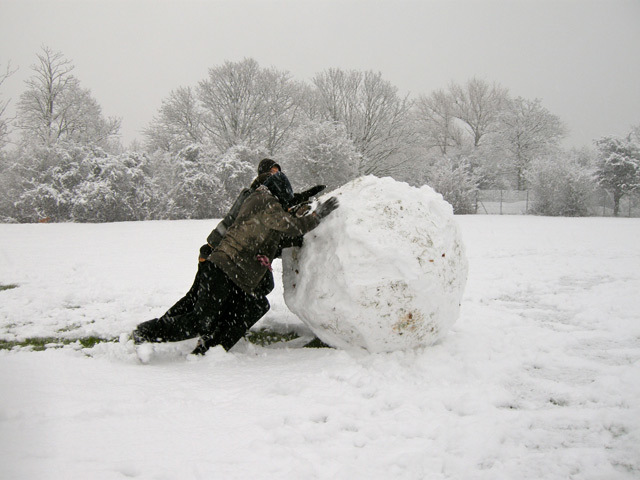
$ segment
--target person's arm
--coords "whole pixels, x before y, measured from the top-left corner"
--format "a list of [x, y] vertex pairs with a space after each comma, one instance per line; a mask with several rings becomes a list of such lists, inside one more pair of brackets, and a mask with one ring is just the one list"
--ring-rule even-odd
[[290, 237], [295, 237], [303, 235], [314, 228], [320, 223], [320, 219], [315, 216], [311, 215], [300, 217], [295, 217], [284, 210], [278, 201], [274, 199], [275, 201], [269, 204], [262, 220], [267, 228], [281, 232]]
[[294, 193], [293, 198], [291, 205], [294, 206], [302, 203], [308, 201], [312, 197], [316, 195], [325, 189], [327, 185], [317, 185], [309, 189], [298, 193]]
[[246, 199], [252, 192], [252, 190], [244, 188], [241, 192], [229, 211], [225, 216], [212, 231], [207, 238], [207, 243], [214, 249], [220, 242], [228, 229], [234, 222], [242, 205]]
[[286, 212], [276, 200], [270, 203], [264, 217], [264, 221], [267, 227], [281, 232], [290, 237], [295, 237], [303, 235], [318, 226], [321, 220], [328, 215], [339, 206], [337, 198], [333, 197], [320, 204], [312, 214], [299, 217], [293, 216]]

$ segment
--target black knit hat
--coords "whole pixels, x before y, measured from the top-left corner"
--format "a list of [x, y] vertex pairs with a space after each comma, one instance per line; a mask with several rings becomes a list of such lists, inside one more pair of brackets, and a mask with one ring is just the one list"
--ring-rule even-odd
[[261, 174], [269, 172], [274, 166], [278, 168], [278, 170], [282, 170], [279, 164], [278, 164], [273, 160], [268, 158], [264, 158], [266, 159], [261, 160], [258, 166], [258, 174]]
[[289, 208], [294, 197], [292, 188], [285, 174], [281, 172], [278, 172], [268, 177], [263, 185], [267, 187], [272, 194], [278, 199], [285, 209]]

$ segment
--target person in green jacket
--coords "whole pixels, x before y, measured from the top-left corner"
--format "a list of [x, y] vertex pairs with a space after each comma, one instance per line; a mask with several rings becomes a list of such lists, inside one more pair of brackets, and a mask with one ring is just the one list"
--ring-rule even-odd
[[[201, 281], [207, 269], [203, 263], [213, 250], [220, 242], [229, 228], [234, 222], [243, 203], [270, 175], [281, 171], [280, 165], [273, 160], [265, 157], [258, 165], [258, 175], [249, 187], [242, 190], [229, 211], [207, 237], [207, 243], [200, 248], [198, 258], [198, 269], [193, 283], [189, 291], [160, 317], [161, 322], [170, 322], [171, 317], [187, 314], [194, 311], [197, 304]], [[269, 271], [263, 278], [259, 286], [251, 297], [244, 297], [242, 302], [236, 302], [237, 307], [229, 318], [225, 320], [228, 328], [224, 329], [224, 335], [220, 335], [213, 339], [209, 337], [203, 338], [194, 353], [205, 353], [209, 347], [216, 345], [222, 345], [225, 350], [230, 350], [246, 333], [257, 322], [269, 311], [270, 305], [267, 296], [274, 288], [273, 275]], [[139, 325], [135, 332], [134, 340], [138, 343], [149, 341], [156, 341], [156, 325], [158, 318]], [[307, 190], [293, 194], [291, 211], [307, 205], [309, 199], [327, 187], [323, 185], [317, 185]], [[292, 246], [299, 246], [302, 237], [284, 239], [281, 248]]]
[[200, 342], [193, 353], [204, 354], [211, 345], [216, 345], [227, 335], [227, 331], [243, 324], [241, 317], [244, 313], [243, 305], [254, 300], [260, 293], [260, 285], [266, 275], [270, 274], [272, 260], [277, 256], [285, 239], [302, 236], [316, 227], [320, 221], [338, 207], [338, 201], [334, 196], [318, 206], [312, 214], [300, 217], [290, 214], [287, 210], [293, 201], [293, 193], [287, 177], [281, 171], [272, 175], [245, 200], [235, 220], [218, 245], [201, 265], [202, 270], [196, 303], [192, 310], [181, 315], [159, 318], [139, 325], [133, 333], [134, 342], [153, 341], [159, 342], [179, 341], [200, 336]]

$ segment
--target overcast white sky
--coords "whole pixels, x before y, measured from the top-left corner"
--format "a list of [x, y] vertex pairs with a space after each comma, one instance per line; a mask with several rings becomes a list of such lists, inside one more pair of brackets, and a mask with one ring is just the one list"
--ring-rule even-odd
[[625, 135], [632, 125], [640, 125], [640, 0], [430, 0], [414, 1], [392, 0], [246, 0], [192, 1], [94, 0], [74, 1], [52, 0], [0, 0], [0, 69], [9, 61], [20, 70], [3, 84], [0, 93], [15, 106], [42, 44], [62, 53], [76, 65], [75, 73], [84, 88], [90, 89], [106, 115], [122, 118], [123, 143], [128, 144], [146, 127], [172, 89], [182, 86], [193, 86], [206, 77], [208, 68], [248, 57], [256, 59], [261, 66], [289, 71], [295, 79], [307, 81], [328, 67], [379, 71], [402, 92], [416, 97], [447, 86], [450, 81], [462, 83], [474, 75], [508, 88], [513, 96], [542, 99], [544, 106], [563, 119], [571, 131], [567, 146], [582, 146], [606, 134]]

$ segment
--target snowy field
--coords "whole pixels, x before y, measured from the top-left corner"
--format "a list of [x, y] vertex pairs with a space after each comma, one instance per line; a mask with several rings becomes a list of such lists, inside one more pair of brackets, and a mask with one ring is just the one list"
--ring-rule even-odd
[[[526, 216], [458, 216], [471, 266], [460, 319], [440, 344], [422, 350], [387, 354], [352, 354], [337, 350], [300, 348], [296, 342], [262, 347], [244, 342], [228, 353], [218, 348], [201, 357], [185, 356], [194, 343], [184, 342], [157, 354], [147, 366], [139, 363], [129, 344], [112, 342], [86, 349], [77, 344], [35, 352], [25, 348], [0, 351], [0, 479], [599, 479], [640, 479], [640, 220], [604, 218], [561, 219]], [[112, 338], [163, 312], [188, 289], [195, 273], [197, 250], [216, 221], [176, 221], [88, 225], [84, 224], [0, 225], [0, 285], [18, 287], [0, 290], [0, 339], [15, 340], [36, 337], [80, 338], [91, 335]], [[300, 322], [286, 309], [279, 285], [270, 297], [272, 309], [259, 325], [309, 335]]]

